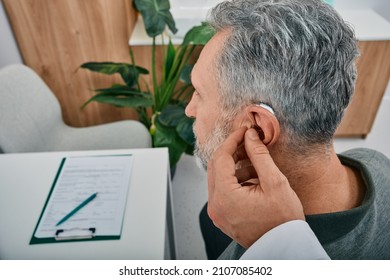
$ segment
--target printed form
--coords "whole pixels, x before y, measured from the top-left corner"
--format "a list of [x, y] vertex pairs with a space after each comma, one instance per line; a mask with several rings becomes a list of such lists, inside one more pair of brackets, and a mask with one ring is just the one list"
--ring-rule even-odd
[[[57, 230], [72, 231], [81, 231], [94, 227], [96, 236], [119, 236], [121, 232], [133, 162], [133, 155], [117, 155], [115, 156], [100, 156], [68, 157], [63, 160], [50, 194], [45, 208], [40, 220], [34, 236], [37, 238], [50, 238], [55, 236]], [[66, 220], [59, 225], [57, 224], [66, 217]]]

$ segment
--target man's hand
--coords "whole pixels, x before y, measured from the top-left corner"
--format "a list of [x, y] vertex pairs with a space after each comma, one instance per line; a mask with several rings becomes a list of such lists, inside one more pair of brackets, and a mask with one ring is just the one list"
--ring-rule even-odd
[[[281, 224], [291, 220], [305, 220], [302, 205], [298, 197], [291, 188], [287, 179], [281, 172], [273, 161], [266, 146], [262, 142], [254, 129], [240, 128], [229, 136], [216, 152], [208, 164], [208, 190], [209, 194], [208, 213], [216, 226], [242, 246], [247, 248], [268, 231]], [[238, 170], [236, 168], [238, 162], [249, 158], [252, 165]]]

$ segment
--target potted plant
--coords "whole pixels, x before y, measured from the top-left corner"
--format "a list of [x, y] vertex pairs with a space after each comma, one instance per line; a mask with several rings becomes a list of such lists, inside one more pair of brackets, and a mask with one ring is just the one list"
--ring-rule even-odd
[[[194, 137], [192, 128], [193, 120], [186, 117], [184, 111], [193, 90], [190, 80], [190, 74], [192, 67], [188, 62], [197, 45], [204, 45], [213, 35], [213, 30], [203, 23], [190, 29], [186, 34], [181, 44], [175, 47], [172, 43], [169, 36], [167, 44], [163, 44], [163, 62], [161, 71], [162, 77], [158, 81], [156, 65], [156, 38], [160, 35], [163, 43], [166, 36], [165, 32], [167, 25], [172, 34], [177, 32], [174, 20], [171, 13], [169, 0], [134, 0], [135, 7], [142, 16], [146, 32], [152, 39], [152, 63], [150, 71], [136, 65], [136, 60], [130, 46], [130, 53], [131, 63], [113, 62], [88, 62], [81, 65], [81, 67], [92, 71], [110, 75], [118, 72], [123, 80], [124, 84], [115, 84], [108, 88], [96, 89], [96, 94], [85, 103], [82, 108], [93, 101], [105, 103], [120, 107], [134, 108], [138, 114], [140, 120], [149, 130], [152, 137], [153, 147], [168, 147], [171, 167], [174, 168], [182, 153], [192, 154], [194, 147]], [[153, 85], [152, 89], [148, 87], [142, 76], [151, 74]]]

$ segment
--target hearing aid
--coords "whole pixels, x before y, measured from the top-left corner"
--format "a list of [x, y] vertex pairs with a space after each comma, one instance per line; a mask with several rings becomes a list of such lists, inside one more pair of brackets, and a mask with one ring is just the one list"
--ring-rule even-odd
[[261, 102], [257, 104], [253, 104], [256, 106], [261, 107], [265, 109], [271, 113], [271, 114], [275, 115], [275, 113], [273, 109], [268, 105], [264, 103], [261, 103]]
[[[256, 131], [261, 141], [262, 141], [266, 138], [265, 137], [264, 133], [261, 127], [254, 122], [254, 124], [252, 124], [251, 128], [254, 128]], [[257, 104], [253, 104], [256, 106], [261, 107], [265, 109], [271, 113], [271, 114], [275, 115], [274, 110], [268, 105], [263, 103], [259, 103]], [[253, 119], [254, 121], [254, 118]]]
[[264, 133], [261, 127], [256, 124], [254, 124], [250, 127], [254, 129], [255, 129], [261, 141], [264, 141], [265, 137]]

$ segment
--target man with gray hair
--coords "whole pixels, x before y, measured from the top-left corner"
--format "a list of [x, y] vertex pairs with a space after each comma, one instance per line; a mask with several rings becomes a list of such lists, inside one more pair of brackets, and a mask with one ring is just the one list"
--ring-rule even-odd
[[[378, 152], [359, 148], [336, 156], [333, 145], [334, 133], [353, 94], [356, 77], [355, 61], [358, 56], [358, 49], [353, 30], [346, 24], [333, 8], [319, 0], [235, 0], [222, 2], [212, 9], [208, 21], [217, 33], [204, 48], [192, 72], [192, 81], [195, 91], [186, 111], [187, 116], [195, 118], [196, 153], [209, 174], [209, 198], [208, 213], [214, 223], [241, 245], [233, 242], [220, 258], [237, 258], [259, 238], [251, 226], [246, 225], [255, 236], [246, 240], [240, 239], [245, 229], [233, 223], [226, 226], [218, 214], [227, 197], [236, 192], [230, 191], [224, 196], [210, 196], [210, 185], [217, 185], [216, 174], [236, 177], [236, 187], [230, 190], [245, 192], [248, 200], [261, 191], [262, 180], [246, 156], [245, 145], [241, 145], [234, 156], [234, 161], [239, 163], [232, 172], [225, 164], [217, 165], [219, 154], [215, 152], [233, 132], [243, 127], [255, 128], [277, 167], [286, 178], [302, 203], [306, 220], [329, 255], [333, 259], [390, 259], [390, 160]], [[211, 244], [209, 231], [202, 227], [207, 246]], [[243, 208], [237, 208], [234, 217], [237, 221]], [[257, 215], [254, 207], [252, 215]]]

